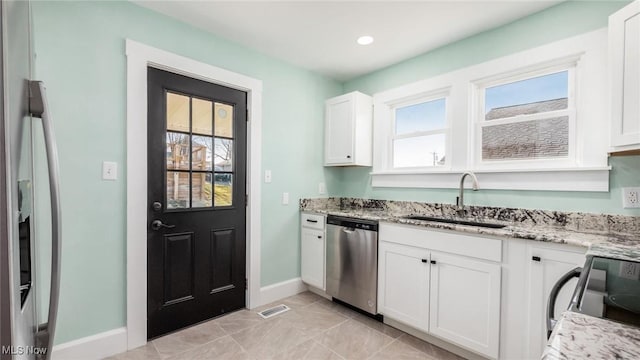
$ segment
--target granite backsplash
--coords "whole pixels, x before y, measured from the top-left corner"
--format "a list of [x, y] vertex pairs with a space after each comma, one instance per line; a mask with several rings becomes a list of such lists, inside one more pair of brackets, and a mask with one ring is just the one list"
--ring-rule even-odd
[[[640, 217], [634, 216], [541, 210], [476, 206], [465, 206], [466, 216], [478, 221], [485, 220], [492, 220], [522, 225], [529, 227], [538, 226], [560, 228], [571, 231], [587, 232], [597, 234], [623, 234], [640, 235]], [[323, 210], [365, 210], [378, 211], [397, 215], [401, 214], [406, 215], [412, 214], [450, 218], [456, 217], [456, 206], [451, 204], [430, 203], [403, 201], [353, 198], [341, 198], [332, 197], [328, 198], [300, 199], [300, 209], [304, 211]]]

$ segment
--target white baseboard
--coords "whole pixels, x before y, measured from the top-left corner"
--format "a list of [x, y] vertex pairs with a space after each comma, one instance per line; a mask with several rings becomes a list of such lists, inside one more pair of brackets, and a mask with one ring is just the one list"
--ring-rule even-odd
[[101, 333], [71, 341], [66, 343], [60, 344], [53, 347], [52, 360], [84, 360], [101, 359], [127, 351], [127, 331], [126, 326]]
[[[54, 346], [52, 356], [52, 360], [85, 360], [100, 359], [118, 354], [127, 351], [127, 331], [126, 327], [122, 327], [62, 344]], [[260, 288], [260, 293], [258, 306], [264, 305], [291, 296], [307, 291], [308, 288], [299, 277], [289, 280]]]
[[260, 291], [259, 302], [256, 307], [264, 305], [287, 297], [295, 295], [302, 292], [307, 291], [307, 286], [302, 282], [301, 278], [296, 278], [264, 287], [261, 287]]

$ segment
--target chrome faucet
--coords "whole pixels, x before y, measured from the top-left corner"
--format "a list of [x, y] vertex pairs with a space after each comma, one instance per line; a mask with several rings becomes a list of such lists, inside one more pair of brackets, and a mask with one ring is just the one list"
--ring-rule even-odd
[[476, 175], [472, 172], [466, 172], [462, 174], [460, 182], [459, 195], [457, 199], [457, 208], [456, 213], [457, 211], [458, 216], [464, 216], [465, 212], [464, 205], [464, 181], [467, 176], [471, 176], [473, 182], [472, 187], [473, 191], [478, 191], [478, 181]]

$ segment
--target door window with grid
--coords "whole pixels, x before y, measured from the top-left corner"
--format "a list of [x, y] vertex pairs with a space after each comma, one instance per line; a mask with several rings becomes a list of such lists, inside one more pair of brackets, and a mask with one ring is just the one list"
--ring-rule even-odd
[[179, 209], [202, 208], [232, 206], [234, 162], [233, 106], [195, 97], [167, 91], [166, 96], [167, 131], [166, 136], [166, 199], [167, 209]]

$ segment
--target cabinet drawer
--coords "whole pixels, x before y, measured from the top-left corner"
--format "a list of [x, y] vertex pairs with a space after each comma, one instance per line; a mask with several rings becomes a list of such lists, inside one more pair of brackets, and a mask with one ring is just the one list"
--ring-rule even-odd
[[325, 216], [323, 215], [303, 213], [301, 216], [301, 221], [302, 227], [320, 230], [324, 230], [325, 226]]
[[498, 239], [465, 235], [451, 231], [435, 231], [422, 227], [407, 225], [400, 225], [384, 223], [379, 226], [379, 240], [445, 252], [498, 262], [502, 261], [502, 241]]

